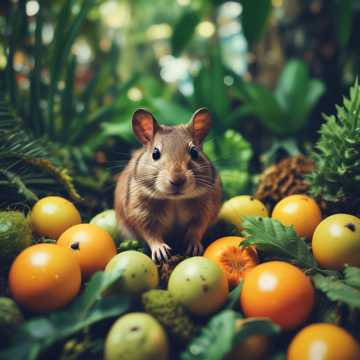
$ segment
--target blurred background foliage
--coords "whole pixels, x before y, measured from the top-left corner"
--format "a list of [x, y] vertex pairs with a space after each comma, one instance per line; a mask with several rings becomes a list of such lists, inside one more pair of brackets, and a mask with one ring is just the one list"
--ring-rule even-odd
[[342, 95], [358, 74], [360, 65], [360, 44], [357, 38], [360, 28], [360, 0], [244, 0], [240, 1], [202, 0], [135, 1], [125, 0], [1, 0], [0, 9], [0, 207], [15, 202], [30, 203], [43, 194], [66, 192], [91, 213], [111, 206], [116, 175], [126, 163], [137, 144], [131, 130], [131, 113], [138, 107], [145, 107], [151, 110], [160, 122], [171, 124], [186, 122], [197, 107], [207, 106], [213, 115], [213, 131], [205, 148], [219, 170], [227, 196], [251, 192], [261, 170], [288, 155], [307, 154], [317, 139], [322, 120], [321, 113], [332, 113]]

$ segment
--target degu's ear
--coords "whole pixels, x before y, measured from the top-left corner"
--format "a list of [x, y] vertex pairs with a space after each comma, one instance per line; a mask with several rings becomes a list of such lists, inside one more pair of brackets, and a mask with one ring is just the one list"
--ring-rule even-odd
[[207, 135], [211, 127], [211, 115], [207, 108], [201, 108], [194, 112], [194, 113], [189, 124], [188, 123], [188, 127], [194, 139], [197, 144], [201, 144], [204, 139]]
[[137, 138], [141, 143], [145, 145], [152, 140], [155, 134], [159, 127], [157, 122], [151, 113], [144, 109], [139, 109], [134, 112], [132, 119], [132, 125], [133, 131]]

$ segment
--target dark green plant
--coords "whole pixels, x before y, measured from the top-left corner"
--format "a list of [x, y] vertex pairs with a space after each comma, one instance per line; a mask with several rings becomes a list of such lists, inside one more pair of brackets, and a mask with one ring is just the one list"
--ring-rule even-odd
[[[12, 165], [8, 167], [3, 163], [2, 173], [3, 185], [18, 189], [14, 200], [34, 201], [42, 194], [48, 192], [60, 192], [59, 183], [63, 184], [74, 198], [78, 198], [69, 175], [76, 172], [75, 181], [78, 187], [89, 189], [101, 189], [112, 173], [104, 168], [101, 172], [94, 171], [94, 155], [98, 148], [103, 145], [107, 138], [100, 129], [104, 121], [109, 121], [128, 104], [118, 102], [106, 103], [105, 98], [122, 98], [137, 79], [137, 75], [129, 76], [129, 81], [121, 82], [113, 69], [116, 64], [113, 59], [118, 57], [117, 47], [114, 43], [104, 60], [104, 55], [98, 50], [91, 68], [93, 75], [84, 90], [80, 91], [76, 77], [78, 66], [76, 58], [71, 52], [74, 43], [88, 19], [88, 13], [96, 6], [97, 0], [67, 0], [62, 2], [60, 10], [57, 14], [53, 40], [50, 45], [45, 45], [42, 40], [43, 24], [49, 15], [44, 4], [35, 17], [35, 31], [31, 33], [23, 2], [13, 3], [11, 15], [7, 21], [8, 36], [4, 38], [6, 42], [7, 58], [7, 68], [0, 76], [4, 79], [5, 93], [10, 100], [10, 109], [16, 109], [17, 120], [7, 134], [6, 145], [2, 144], [4, 152], [16, 148], [21, 154], [11, 153], [13, 157], [6, 156]], [[14, 53], [20, 50], [32, 59], [33, 65], [26, 75], [30, 83], [29, 89], [20, 89], [17, 79], [17, 74], [14, 69]], [[21, 156], [20, 161], [14, 160], [15, 156]], [[44, 72], [48, 72], [48, 79], [44, 76]], [[3, 124], [6, 119], [0, 118]], [[21, 161], [22, 166], [16, 166]], [[100, 89], [101, 97], [97, 93]], [[47, 177], [41, 176], [45, 172]]]
[[244, 139], [242, 135], [232, 130], [227, 130], [224, 134], [205, 143], [204, 148], [205, 152], [214, 163], [218, 169], [221, 180], [224, 193], [227, 197], [231, 197], [250, 192], [251, 184], [251, 178], [249, 165], [253, 154], [251, 145]]
[[309, 175], [308, 179], [310, 183], [310, 192], [313, 196], [323, 200], [327, 203], [329, 212], [335, 211], [338, 212], [342, 211], [359, 214], [360, 202], [360, 87], [357, 81], [350, 90], [350, 96], [343, 99], [343, 106], [336, 106], [336, 115], [324, 115], [325, 122], [322, 126], [320, 132], [320, 138], [316, 145], [316, 149], [313, 155], [316, 166], [314, 172]]
[[39, 195], [44, 195], [53, 188], [58, 187], [60, 183], [64, 191], [66, 191], [72, 199], [79, 201], [80, 197], [74, 187], [73, 181], [66, 168], [62, 167], [59, 162], [54, 156], [54, 148], [47, 143], [44, 138], [37, 138], [31, 133], [24, 129], [22, 121], [6, 101], [0, 101], [0, 184], [1, 198], [0, 205], [21, 200], [32, 202], [38, 200]]
[[94, 324], [101, 321], [118, 316], [128, 310], [130, 306], [130, 300], [124, 293], [122, 296], [102, 297], [102, 294], [116, 282], [121, 278], [121, 270], [113, 273], [97, 272], [91, 279], [83, 293], [78, 297], [65, 309], [46, 316], [32, 318], [19, 326], [11, 338], [10, 343], [3, 351], [0, 351], [0, 359], [5, 359], [12, 358], [17, 359], [36, 360], [42, 354], [56, 344], [80, 332]]
[[278, 326], [274, 324], [269, 320], [259, 319], [255, 318], [243, 320], [241, 314], [231, 310], [225, 310], [213, 316], [210, 320], [207, 325], [203, 327], [199, 335], [192, 340], [184, 352], [180, 356], [180, 360], [221, 360], [240, 342], [254, 335], [264, 335], [269, 336], [277, 334], [280, 330]]
[[319, 80], [310, 78], [309, 70], [305, 62], [298, 60], [292, 60], [287, 63], [279, 77], [274, 93], [271, 92], [262, 86], [254, 83], [248, 83], [240, 80], [237, 87], [238, 98], [243, 102], [243, 106], [239, 108], [238, 112], [233, 113], [233, 116], [242, 117], [250, 115], [254, 115], [267, 129], [277, 136], [284, 137], [293, 135], [306, 127], [310, 118], [309, 116], [314, 107], [325, 90], [323, 82]]

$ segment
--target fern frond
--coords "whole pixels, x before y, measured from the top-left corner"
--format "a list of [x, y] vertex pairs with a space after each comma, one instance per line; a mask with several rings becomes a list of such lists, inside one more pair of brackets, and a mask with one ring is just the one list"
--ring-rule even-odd
[[1, 202], [6, 202], [6, 194], [9, 189], [15, 189], [19, 200], [23, 200], [31, 202], [35, 201], [43, 194], [47, 191], [55, 193], [58, 193], [59, 183], [66, 190], [71, 198], [75, 201], [82, 200], [74, 187], [73, 180], [69, 174], [67, 169], [63, 167], [53, 155], [53, 147], [43, 138], [36, 138], [30, 133], [25, 131], [22, 127], [22, 122], [15, 112], [6, 101], [0, 99], [0, 184]]

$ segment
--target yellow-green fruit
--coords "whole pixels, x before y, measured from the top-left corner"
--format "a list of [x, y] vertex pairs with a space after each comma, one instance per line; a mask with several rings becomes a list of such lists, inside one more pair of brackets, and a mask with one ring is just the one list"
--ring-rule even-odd
[[0, 213], [0, 269], [4, 269], [9, 266], [15, 257], [24, 249], [32, 244], [32, 233], [31, 228], [27, 220], [21, 212], [15, 211], [4, 211]]
[[241, 195], [232, 198], [224, 202], [220, 211], [219, 215], [219, 219], [232, 224], [240, 231], [242, 230], [242, 216], [262, 216], [266, 217], [269, 216], [268, 210], [264, 204], [260, 201], [251, 196], [247, 195]]
[[173, 271], [169, 279], [168, 286], [169, 291], [176, 301], [183, 305], [190, 312], [197, 315], [208, 315], [214, 313], [223, 305], [227, 298], [228, 294], [228, 282], [223, 271], [214, 261], [204, 257], [196, 256], [187, 259], [178, 264]]
[[314, 256], [321, 266], [331, 269], [342, 269], [345, 264], [356, 266], [360, 266], [360, 219], [355, 216], [347, 214], [335, 214], [324, 219], [316, 228], [312, 240], [312, 248]]
[[102, 212], [98, 214], [94, 217], [91, 219], [90, 224], [94, 224], [101, 228], [107, 232], [108, 232], [115, 242], [117, 242], [119, 235], [119, 229], [117, 224], [115, 210], [111, 209]]
[[123, 274], [117, 284], [107, 291], [107, 294], [121, 293], [125, 293], [133, 295], [139, 295], [148, 290], [156, 288], [159, 282], [158, 270], [154, 262], [146, 255], [138, 251], [128, 250], [130, 251], [125, 251], [118, 254], [110, 260], [105, 269], [106, 272], [110, 272], [119, 269], [123, 269]]
[[131, 313], [121, 317], [114, 323], [107, 336], [105, 344], [105, 360], [165, 360], [169, 359], [168, 341], [165, 332], [159, 323], [151, 316], [145, 313]]

